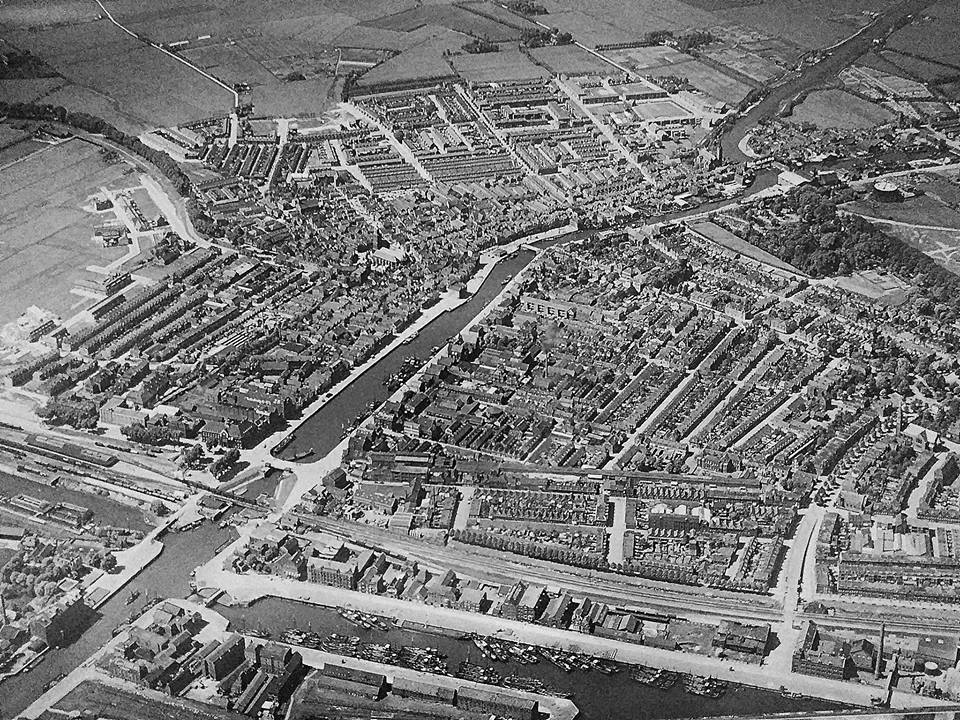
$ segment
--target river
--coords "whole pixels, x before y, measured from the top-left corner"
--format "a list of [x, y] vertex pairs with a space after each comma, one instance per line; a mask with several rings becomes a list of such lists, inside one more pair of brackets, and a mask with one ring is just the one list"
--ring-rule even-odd
[[903, 25], [909, 16], [917, 14], [931, 4], [933, 0], [901, 0], [881, 11], [875, 22], [858, 34], [845, 40], [817, 62], [807, 66], [781, 84], [771, 88], [765, 97], [745, 114], [738, 117], [720, 138], [723, 156], [727, 161], [742, 162], [750, 159], [742, 153], [738, 146], [740, 140], [763, 120], [776, 116], [784, 104], [813, 89], [835, 79], [840, 71], [874, 48], [874, 39], [882, 40], [893, 30]]
[[497, 662], [483, 658], [471, 642], [437, 635], [395, 629], [388, 631], [364, 630], [348, 622], [333, 610], [275, 598], [266, 598], [249, 607], [233, 607], [215, 606], [216, 610], [229, 619], [233, 628], [239, 630], [267, 630], [275, 636], [291, 626], [324, 634], [338, 633], [349, 636], [358, 636], [364, 641], [381, 643], [388, 642], [395, 646], [421, 646], [438, 648], [447, 658], [448, 667], [454, 671], [461, 660], [468, 659], [475, 664], [493, 667], [504, 677], [512, 674], [538, 678], [574, 694], [573, 700], [580, 710], [582, 720], [651, 720], [659, 718], [680, 718], [836, 709], [835, 703], [813, 699], [784, 698], [777, 693], [744, 686], [731, 686], [723, 697], [714, 700], [687, 694], [679, 684], [666, 692], [637, 683], [624, 672], [609, 676], [596, 672], [574, 671], [568, 674], [545, 660], [531, 666]]
[[[48, 683], [74, 669], [112, 638], [113, 629], [143, 607], [149, 597], [187, 597], [191, 592], [189, 586], [191, 569], [209, 559], [223, 542], [237, 536], [233, 529], [221, 529], [213, 523], [207, 522], [188, 532], [167, 534], [162, 539], [164, 546], [162, 553], [129, 584], [97, 610], [93, 623], [77, 641], [65, 647], [49, 651], [32, 670], [7, 679], [0, 686], [0, 717], [12, 717], [21, 712], [40, 696]], [[142, 594], [137, 600], [129, 605], [125, 603], [133, 586]]]

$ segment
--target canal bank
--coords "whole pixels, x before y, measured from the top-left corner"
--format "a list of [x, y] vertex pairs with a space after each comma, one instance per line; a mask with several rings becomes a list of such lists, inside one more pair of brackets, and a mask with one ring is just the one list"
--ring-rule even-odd
[[96, 609], [91, 624], [76, 641], [66, 647], [50, 649], [30, 671], [9, 678], [0, 683], [0, 706], [4, 717], [14, 717], [31, 704], [50, 683], [71, 672], [113, 637], [114, 628], [129, 621], [131, 615], [139, 615], [147, 602], [157, 598], [186, 597], [192, 592], [189, 585], [191, 572], [196, 565], [209, 559], [223, 542], [237, 535], [232, 528], [222, 529], [212, 523], [206, 522], [193, 530], [177, 533], [169, 532], [163, 538], [162, 547], [150, 547], [158, 554], [130, 581], [131, 587], [140, 594], [128, 605], [129, 593], [116, 592]]
[[469, 284], [468, 290], [475, 290], [468, 299], [449, 299], [444, 306], [425, 316], [428, 320], [415, 330], [396, 339], [382, 356], [352, 374], [351, 378], [340, 385], [328, 400], [316, 403], [305, 411], [305, 419], [289, 434], [280, 457], [288, 460], [307, 453], [300, 464], [306, 465], [328, 455], [341, 441], [352, 420], [369, 414], [369, 407], [383, 403], [393, 392], [384, 384], [407, 362], [416, 361], [421, 367], [451, 338], [470, 325], [482, 310], [499, 295], [505, 285], [529, 265], [538, 254], [526, 247], [531, 245], [541, 251], [558, 244], [571, 242], [590, 236], [595, 231], [576, 231], [554, 236], [525, 238], [503, 248], [508, 254], [497, 260], [492, 259], [478, 275], [479, 287]]

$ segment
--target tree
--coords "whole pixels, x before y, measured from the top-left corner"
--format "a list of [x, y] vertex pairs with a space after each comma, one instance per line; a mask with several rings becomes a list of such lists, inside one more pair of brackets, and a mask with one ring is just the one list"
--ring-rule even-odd
[[117, 566], [117, 560], [113, 553], [107, 551], [102, 558], [100, 567], [106, 572], [112, 572]]
[[160, 499], [156, 499], [151, 503], [150, 508], [151, 512], [158, 517], [163, 517], [169, 514], [170, 510]]

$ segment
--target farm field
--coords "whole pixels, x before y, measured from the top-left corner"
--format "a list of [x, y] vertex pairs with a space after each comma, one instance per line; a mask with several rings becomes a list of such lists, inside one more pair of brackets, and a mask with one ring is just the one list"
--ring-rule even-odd
[[444, 57], [444, 50], [458, 48], [469, 40], [465, 36], [442, 28], [435, 35], [387, 60], [366, 72], [359, 80], [358, 85], [365, 86], [377, 83], [411, 80], [441, 76], [452, 76], [453, 72]]
[[840, 90], [812, 91], [800, 105], [793, 109], [792, 119], [797, 122], [809, 122], [821, 127], [833, 127], [849, 129], [866, 128], [887, 122], [894, 118], [891, 112], [880, 106]]
[[646, 47], [611, 51], [607, 53], [614, 60], [638, 73], [652, 78], [668, 76], [682, 77], [699, 90], [717, 101], [732, 104], [740, 101], [750, 90], [751, 86], [734, 78], [687, 55], [667, 47]]
[[464, 54], [452, 57], [451, 61], [458, 74], [470, 82], [493, 82], [505, 80], [512, 80], [545, 78], [549, 77], [549, 73], [543, 68], [535, 64], [517, 49], [503, 49], [496, 53], [487, 53], [474, 55]]
[[547, 46], [533, 49], [529, 52], [536, 60], [542, 63], [555, 73], [567, 75], [607, 75], [618, 71], [615, 67], [575, 45], [564, 45], [560, 46]]
[[764, 83], [780, 75], [784, 70], [774, 62], [753, 53], [744, 51], [738, 48], [725, 46], [715, 49], [711, 49], [704, 52], [705, 56], [738, 74], [760, 83]]
[[396, 14], [382, 17], [365, 23], [374, 27], [403, 32], [410, 32], [426, 25], [434, 25], [475, 37], [488, 39], [494, 42], [502, 42], [519, 38], [520, 30], [474, 13], [454, 5], [446, 6], [423, 6], [403, 11]]
[[923, 16], [917, 18], [910, 24], [894, 33], [887, 41], [887, 47], [891, 50], [922, 57], [933, 61], [951, 65], [960, 70], [960, 45], [957, 40], [957, 33], [960, 28], [960, 10], [955, 2], [947, 2], [941, 1], [927, 9]]
[[[12, 41], [18, 46], [41, 56], [74, 84], [48, 95], [47, 100], [103, 116], [108, 121], [116, 117], [135, 122], [143, 128], [181, 124], [229, 112], [234, 98], [228, 91], [177, 61], [127, 35], [107, 21], [80, 25], [62, 26], [31, 32], [14, 33]], [[77, 86], [84, 92], [75, 93], [70, 103], [52, 99]], [[100, 102], [90, 101], [91, 96], [100, 98]]]
[[79, 281], [90, 274], [84, 269], [88, 265], [104, 265], [126, 253], [126, 248], [105, 248], [92, 237], [94, 227], [105, 220], [80, 208], [100, 186], [118, 187], [137, 184], [137, 178], [124, 178], [135, 170], [123, 161], [107, 163], [97, 146], [75, 139], [55, 146], [48, 146], [17, 163], [0, 170], [0, 184], [6, 190], [0, 196], [0, 276], [5, 278], [4, 292], [0, 296], [0, 325], [15, 320], [27, 307], [35, 305], [61, 316], [67, 316], [88, 301], [84, 297], [70, 293]]
[[[593, 19], [619, 29], [634, 40], [639, 39], [649, 32], [659, 30], [680, 30], [695, 27], [708, 27], [717, 23], [716, 15], [701, 10], [677, 0], [600, 0], [585, 6], [581, 0], [550, 0], [543, 3], [551, 13], [540, 18], [542, 22], [569, 31], [584, 44], [592, 44], [579, 36], [577, 27], [561, 25], [554, 16], [555, 13], [579, 11]], [[617, 38], [599, 40], [603, 42], [619, 42]]]
[[767, 0], [762, 3], [714, 10], [714, 15], [721, 20], [753, 28], [769, 36], [784, 38], [806, 49], [822, 48], [836, 43], [854, 33], [870, 21], [868, 12], [877, 10], [892, 4], [893, 0], [834, 0], [816, 12], [812, 12], [810, 3], [806, 0]]
[[572, 33], [575, 39], [588, 47], [595, 47], [604, 44], [628, 42], [636, 41], [641, 35], [626, 28], [603, 21], [592, 16], [581, 10], [573, 8], [560, 11], [551, 11], [549, 15], [541, 16], [540, 20], [546, 24]]
[[244, 102], [252, 102], [256, 114], [277, 115], [318, 114], [338, 98], [331, 96], [337, 59], [336, 50], [312, 51], [308, 43], [271, 38], [249, 38], [237, 41], [232, 45], [208, 45], [185, 50], [178, 53], [228, 84], [243, 82], [250, 85], [251, 93], [243, 98]]
[[67, 81], [62, 78], [30, 78], [28, 79], [8, 79], [0, 80], [0, 97], [9, 102], [32, 102], [37, 101], [52, 92], [66, 85]]

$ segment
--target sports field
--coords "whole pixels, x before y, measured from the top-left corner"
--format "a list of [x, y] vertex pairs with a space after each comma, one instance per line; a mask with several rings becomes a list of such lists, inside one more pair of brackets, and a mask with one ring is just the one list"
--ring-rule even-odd
[[0, 171], [0, 185], [5, 189], [0, 195], [0, 275], [3, 279], [3, 291], [0, 295], [0, 325], [14, 320], [32, 304], [66, 318], [91, 301], [71, 292], [81, 278], [92, 276], [84, 268], [88, 265], [104, 265], [125, 253], [125, 248], [105, 248], [92, 237], [94, 228], [107, 220], [81, 208], [100, 186], [117, 187], [137, 184], [136, 174], [125, 177], [133, 168], [124, 162], [106, 163], [98, 147], [80, 140], [73, 140], [54, 146], [47, 146]]

